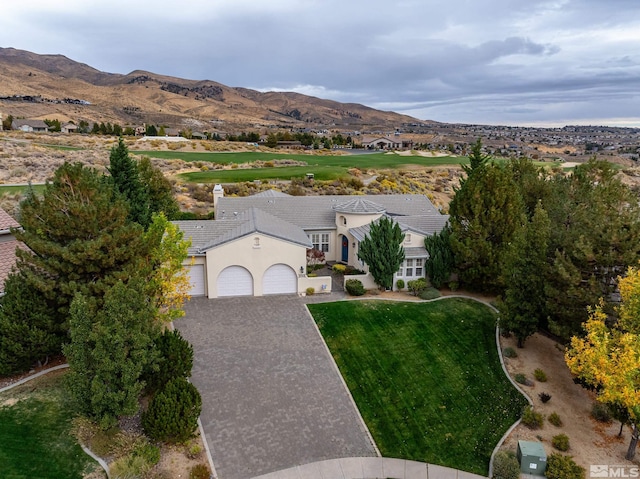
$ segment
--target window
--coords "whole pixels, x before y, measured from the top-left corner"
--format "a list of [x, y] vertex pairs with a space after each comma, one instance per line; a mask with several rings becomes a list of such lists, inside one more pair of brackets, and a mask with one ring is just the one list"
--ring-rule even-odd
[[415, 277], [424, 277], [424, 258], [410, 258], [405, 260], [399, 269], [397, 275], [399, 277], [406, 277], [410, 278]]
[[406, 244], [410, 244], [411, 242], [411, 235], [410, 233], [406, 233], [405, 235], [404, 242]]
[[415, 259], [415, 276], [420, 277], [424, 276], [423, 275], [423, 267], [424, 259], [420, 258], [416, 258], [418, 259]]
[[406, 264], [405, 271], [405, 276], [408, 277], [412, 277], [413, 275], [413, 259], [406, 259], [405, 264]]
[[313, 245], [313, 248], [326, 253], [329, 251], [329, 233], [314, 233], [309, 236], [309, 238]]

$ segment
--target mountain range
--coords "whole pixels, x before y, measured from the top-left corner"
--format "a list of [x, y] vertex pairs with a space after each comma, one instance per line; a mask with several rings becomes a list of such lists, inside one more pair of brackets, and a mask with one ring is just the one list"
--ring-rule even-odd
[[377, 110], [357, 103], [342, 103], [291, 92], [264, 92], [238, 87], [230, 87], [211, 80], [190, 80], [139, 70], [126, 74], [107, 73], [60, 55], [42, 55], [12, 48], [0, 48], [0, 113], [18, 118], [43, 119], [57, 119], [64, 121], [113, 122], [123, 126], [132, 125], [153, 124], [179, 128], [187, 126], [199, 130], [233, 131], [269, 127], [302, 128], [334, 128], [358, 130], [388, 130], [405, 124], [430, 123], [397, 113]]

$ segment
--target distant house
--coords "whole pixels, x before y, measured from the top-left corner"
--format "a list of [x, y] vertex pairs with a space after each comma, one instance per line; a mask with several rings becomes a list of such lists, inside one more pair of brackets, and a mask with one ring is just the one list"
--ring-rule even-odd
[[5, 281], [15, 265], [17, 260], [15, 251], [17, 247], [26, 248], [23, 243], [18, 241], [11, 232], [11, 228], [16, 228], [20, 227], [19, 223], [8, 214], [4, 210], [0, 208], [0, 296], [4, 296], [4, 285]]
[[12, 130], [20, 130], [26, 132], [48, 132], [49, 128], [47, 124], [42, 120], [14, 120], [12, 123]]
[[61, 132], [64, 133], [76, 133], [78, 129], [77, 125], [76, 125], [72, 123], [68, 123], [61, 126]]
[[379, 137], [363, 137], [362, 142], [363, 148], [369, 149], [392, 150], [409, 150], [413, 148], [413, 141], [408, 139], [402, 139], [397, 137], [391, 138], [384, 136]]

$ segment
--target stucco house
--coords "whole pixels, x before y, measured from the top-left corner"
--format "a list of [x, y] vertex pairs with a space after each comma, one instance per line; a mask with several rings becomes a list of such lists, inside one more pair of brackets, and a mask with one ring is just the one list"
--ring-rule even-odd
[[[424, 263], [428, 256], [424, 246], [424, 238], [442, 230], [449, 217], [442, 215], [424, 195], [311, 196], [291, 196], [277, 191], [268, 191], [247, 197], [225, 197], [221, 185], [214, 187], [215, 220], [189, 221], [175, 222], [192, 242], [188, 259], [185, 263], [192, 285], [191, 294], [212, 297], [303, 293], [311, 286], [315, 292], [331, 291], [332, 286], [330, 277], [311, 277], [306, 274], [306, 249], [315, 248], [324, 252], [326, 260], [351, 265], [366, 272], [369, 268], [357, 258], [358, 247], [369, 231], [370, 224], [385, 214], [397, 221], [405, 234], [404, 246], [406, 258], [396, 277], [408, 280], [424, 277]], [[368, 275], [362, 280], [366, 287], [374, 287], [372, 278]]]

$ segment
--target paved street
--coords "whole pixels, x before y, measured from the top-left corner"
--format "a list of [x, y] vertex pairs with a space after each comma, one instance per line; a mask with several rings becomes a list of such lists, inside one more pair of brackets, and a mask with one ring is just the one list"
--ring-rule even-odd
[[186, 316], [174, 324], [194, 346], [195, 357], [192, 381], [203, 395], [203, 409], [201, 418], [218, 476], [225, 479], [247, 478], [318, 461], [351, 456], [375, 456], [375, 451], [326, 349], [303, 305], [304, 300], [294, 296], [256, 297], [216, 299], [194, 298], [186, 304]]

